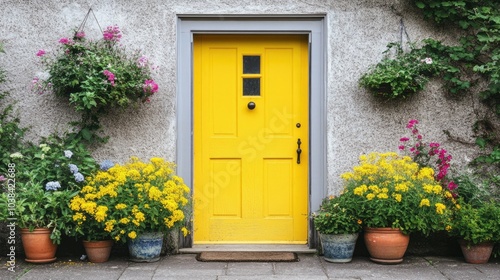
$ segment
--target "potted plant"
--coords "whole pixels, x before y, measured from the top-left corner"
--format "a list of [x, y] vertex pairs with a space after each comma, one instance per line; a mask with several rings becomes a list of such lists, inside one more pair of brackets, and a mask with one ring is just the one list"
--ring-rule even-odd
[[330, 196], [324, 199], [318, 211], [314, 213], [314, 226], [319, 233], [322, 247], [323, 258], [329, 262], [338, 262], [342, 263], [351, 262], [359, 232], [361, 231], [361, 221], [355, 215], [355, 210], [351, 207], [353, 206], [347, 198], [347, 196], [339, 195], [341, 196]]
[[120, 42], [122, 38], [122, 33], [117, 25], [108, 27], [103, 31], [101, 40], [88, 40], [84, 32], [80, 30], [75, 31], [73, 36], [59, 39], [59, 47], [56, 52], [50, 53], [42, 49], [35, 55], [40, 56], [45, 78], [34, 77], [33, 86], [34, 91], [41, 94], [48, 91], [68, 100], [74, 107], [76, 111], [82, 113], [83, 124], [87, 126], [98, 124], [99, 117], [114, 108], [124, 108], [142, 102], [149, 101], [150, 97], [158, 91], [158, 86], [151, 76], [155, 68], [138, 50], [129, 54]]
[[81, 225], [77, 230], [84, 232], [84, 225], [91, 222], [108, 234], [117, 242], [128, 242], [129, 252], [132, 261], [149, 262], [159, 260], [164, 234], [179, 227], [185, 236], [189, 231], [184, 227], [186, 212], [190, 203], [189, 194], [190, 190], [183, 182], [182, 178], [174, 174], [174, 164], [159, 158], [151, 158], [149, 162], [142, 162], [136, 157], [132, 157], [126, 164], [122, 165], [117, 164], [106, 171], [102, 170], [93, 175], [86, 186], [71, 201], [71, 207], [74, 221]]
[[[69, 218], [70, 210], [68, 204], [69, 200], [77, 193], [78, 189], [85, 180], [84, 176], [92, 171], [94, 163], [87, 150], [82, 146], [75, 142], [52, 135], [51, 137], [44, 139], [40, 145], [29, 145], [21, 152], [16, 152], [10, 155], [16, 170], [15, 207], [12, 211], [16, 218], [17, 226], [21, 228], [21, 235], [27, 262], [43, 263], [55, 260], [55, 253], [63, 232], [70, 232], [72, 228]], [[11, 192], [8, 190], [2, 193], [2, 199], [4, 203], [9, 201]], [[46, 247], [37, 247], [41, 245]]]
[[478, 177], [467, 174], [463, 174], [455, 179], [460, 183], [459, 199], [458, 199], [460, 207], [453, 215], [449, 227], [449, 234], [457, 238], [466, 262], [478, 264], [481, 263], [487, 263], [492, 253], [493, 248], [496, 243], [500, 242], [500, 203], [497, 197], [491, 193], [488, 185], [488, 181], [479, 181]]
[[483, 263], [487, 263], [491, 255], [494, 245], [500, 241], [500, 205], [496, 202], [488, 202], [476, 207], [469, 203], [462, 203], [460, 209], [456, 211], [450, 224], [451, 230], [451, 235], [459, 238], [459, 243], [466, 262], [478, 264]]
[[455, 202], [450, 191], [444, 188], [435, 180], [434, 169], [427, 167], [421, 167], [408, 156], [403, 156], [393, 152], [386, 153], [372, 153], [360, 156], [360, 164], [354, 167], [352, 171], [342, 174], [345, 186], [342, 196], [349, 200], [356, 211], [355, 216], [361, 220], [364, 226], [364, 239], [372, 261], [383, 263], [401, 263], [409, 241], [409, 233], [418, 231], [425, 235], [438, 230], [444, 230]]
[[[440, 72], [439, 66], [436, 62], [436, 58], [427, 53], [425, 49], [419, 49], [412, 46], [409, 52], [404, 52], [402, 46], [398, 43], [390, 43], [384, 53], [385, 57], [377, 64], [370, 67], [366, 73], [362, 75], [359, 81], [360, 85], [370, 90], [375, 96], [379, 96], [388, 99], [405, 98], [414, 93], [423, 89], [428, 80], [427, 78]], [[392, 56], [391, 50], [395, 50]]]

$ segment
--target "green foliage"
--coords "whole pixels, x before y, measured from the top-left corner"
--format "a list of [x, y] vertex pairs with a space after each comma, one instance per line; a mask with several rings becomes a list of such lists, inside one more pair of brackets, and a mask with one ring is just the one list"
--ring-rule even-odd
[[[3, 215], [0, 215], [0, 220], [5, 220], [9, 217], [16, 217], [18, 226], [22, 228], [48, 227], [53, 229], [51, 237], [56, 244], [60, 242], [61, 232], [71, 233], [73, 226], [69, 204], [70, 199], [75, 196], [85, 183], [85, 178], [96, 170], [97, 166], [86, 147], [68, 133], [65, 138], [54, 135], [43, 139], [39, 145], [27, 144], [9, 156], [9, 175], [14, 176], [15, 181], [7, 181], [9, 184], [4, 184], [0, 200], [0, 208]], [[12, 202], [15, 198], [15, 210], [7, 204]]]
[[97, 169], [97, 165], [86, 146], [77, 140], [79, 139], [73, 139], [71, 134], [61, 137], [54, 134], [50, 136], [42, 139], [39, 145], [28, 144], [23, 150], [11, 155], [11, 161], [15, 163], [17, 167], [17, 178], [20, 183], [32, 181], [39, 183], [43, 186], [50, 182], [59, 182], [63, 190], [79, 190], [83, 184], [84, 178], [89, 175]]
[[461, 208], [454, 213], [451, 224], [451, 235], [459, 237], [474, 244], [488, 241], [495, 242], [500, 241], [500, 204], [493, 202], [484, 202], [481, 206], [475, 207], [471, 204], [465, 203], [461, 204]]
[[348, 234], [360, 232], [362, 227], [361, 222], [355, 214], [355, 209], [353, 209], [354, 204], [350, 200], [349, 202], [348, 196], [341, 195], [337, 197], [331, 196], [324, 199], [320, 207], [319, 211], [313, 214], [315, 227], [317, 231], [323, 234]]
[[117, 26], [110, 26], [104, 31], [102, 40], [86, 40], [84, 32], [75, 32], [73, 39], [63, 38], [59, 40], [60, 46], [57, 53], [46, 54], [44, 50], [39, 50], [37, 54], [41, 58], [43, 67], [50, 76], [44, 80], [34, 77], [34, 90], [39, 93], [51, 91], [57, 95], [68, 100], [74, 107], [77, 112], [83, 112], [83, 127], [92, 126], [99, 123], [99, 117], [107, 113], [113, 108], [125, 108], [131, 105], [135, 105], [139, 102], [146, 102], [158, 90], [158, 86], [151, 78], [153, 68], [146, 58], [136, 51], [129, 54], [123, 46], [119, 44], [121, 33]]
[[[35, 228], [45, 227], [53, 229], [51, 237], [55, 244], [60, 244], [61, 234], [63, 231], [68, 230], [71, 223], [70, 219], [71, 215], [68, 205], [68, 201], [77, 193], [66, 190], [49, 191], [44, 189], [41, 183], [32, 180], [23, 184], [17, 184], [15, 192], [16, 196], [15, 208], [13, 214], [16, 218], [17, 226], [21, 228], [29, 228], [31, 232]], [[0, 196], [0, 208], [7, 208], [8, 192], [3, 192]], [[4, 221], [7, 216], [1, 216], [0, 218]], [[12, 214], [5, 211], [6, 214]]]
[[479, 207], [492, 196], [490, 188], [486, 186], [488, 186], [487, 181], [482, 180], [477, 176], [470, 174], [463, 173], [453, 178], [455, 182], [459, 185], [458, 191], [458, 195], [461, 199], [463, 203], [469, 204], [475, 207]]
[[423, 89], [429, 78], [433, 76], [440, 71], [440, 65], [436, 63], [438, 57], [428, 53], [423, 49], [412, 46], [410, 52], [404, 52], [401, 45], [395, 43], [390, 43], [387, 47], [388, 49], [384, 52], [386, 55], [382, 61], [375, 65], [370, 67], [368, 71], [360, 78], [360, 85], [370, 90], [374, 95], [389, 99], [404, 98]]

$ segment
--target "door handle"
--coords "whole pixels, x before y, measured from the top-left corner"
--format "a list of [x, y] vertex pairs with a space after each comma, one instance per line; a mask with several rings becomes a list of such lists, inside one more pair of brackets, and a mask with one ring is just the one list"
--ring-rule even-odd
[[302, 151], [300, 147], [301, 143], [302, 143], [300, 139], [301, 138], [298, 138], [297, 143], [298, 147], [296, 151], [297, 153], [297, 164], [300, 164], [300, 155]]

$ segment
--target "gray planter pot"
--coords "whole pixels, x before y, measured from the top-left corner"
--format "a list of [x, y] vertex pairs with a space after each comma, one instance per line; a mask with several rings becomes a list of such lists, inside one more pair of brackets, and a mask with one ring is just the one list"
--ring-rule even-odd
[[320, 234], [320, 238], [322, 246], [323, 252], [323, 257], [326, 261], [331, 262], [338, 263], [342, 263], [351, 262], [354, 251], [356, 242], [358, 237], [358, 233], [350, 234]]

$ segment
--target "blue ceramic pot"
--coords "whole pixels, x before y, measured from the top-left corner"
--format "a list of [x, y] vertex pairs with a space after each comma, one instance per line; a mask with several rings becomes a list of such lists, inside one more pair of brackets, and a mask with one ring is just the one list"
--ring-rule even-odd
[[128, 242], [129, 256], [131, 261], [138, 262], [154, 262], [159, 260], [163, 242], [163, 238], [164, 234], [161, 232], [155, 232], [153, 233], [146, 233], [138, 234], [135, 239], [129, 239]]
[[320, 234], [320, 236], [323, 252], [323, 257], [326, 261], [331, 262], [343, 263], [350, 262], [352, 259], [357, 238], [358, 238], [358, 232], [353, 234]]

